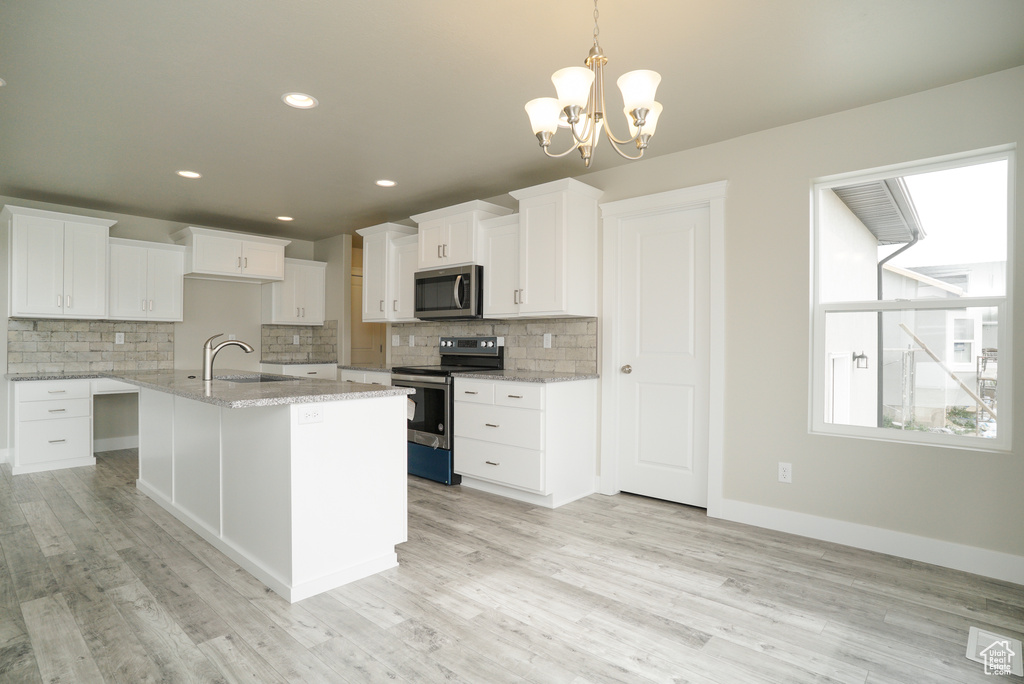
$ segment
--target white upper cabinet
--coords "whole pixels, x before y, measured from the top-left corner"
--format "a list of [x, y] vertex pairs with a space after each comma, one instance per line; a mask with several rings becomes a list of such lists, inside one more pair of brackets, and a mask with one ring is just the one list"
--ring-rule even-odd
[[[416, 234], [416, 229], [398, 224], [388, 223], [355, 231], [363, 237], [363, 320], [367, 322], [384, 322], [398, 320], [396, 316], [400, 305], [398, 296], [400, 284], [398, 273], [398, 261], [395, 255], [396, 241], [404, 237]], [[402, 264], [407, 266], [404, 257]]]
[[110, 271], [109, 276], [109, 318], [123, 320], [183, 321], [183, 280], [185, 248], [177, 245], [110, 238], [109, 243]]
[[597, 316], [598, 212], [597, 203], [603, 192], [572, 179], [565, 179], [509, 193], [519, 201], [519, 255], [518, 312], [520, 316]]
[[325, 283], [326, 263], [294, 259], [284, 259], [284, 281], [263, 284], [263, 324], [323, 325], [325, 318]]
[[512, 213], [510, 209], [481, 201], [474, 201], [412, 216], [419, 228], [419, 245], [418, 270], [454, 265], [475, 263], [479, 261], [477, 251], [477, 234], [480, 221], [487, 219]]
[[418, 238], [415, 234], [392, 240], [392, 259], [389, 273], [392, 305], [390, 313], [392, 322], [415, 321], [415, 285], [414, 278], [418, 263]]
[[109, 227], [117, 221], [12, 206], [8, 204], [0, 213], [3, 223], [8, 227], [10, 264], [9, 310], [12, 317], [56, 318], [104, 318], [107, 312], [107, 244]]
[[481, 222], [480, 233], [484, 283], [483, 288], [484, 295], [483, 314], [484, 318], [505, 318], [516, 317], [519, 312], [519, 214], [489, 219]]
[[186, 246], [186, 263], [185, 274], [192, 277], [224, 280], [262, 282], [279, 281], [284, 279], [284, 249], [289, 240], [195, 227], [188, 227], [171, 236], [175, 241]]

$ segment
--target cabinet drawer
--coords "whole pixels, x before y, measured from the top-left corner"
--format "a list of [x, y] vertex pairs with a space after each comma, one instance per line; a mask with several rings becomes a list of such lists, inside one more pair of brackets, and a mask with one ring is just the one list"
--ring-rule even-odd
[[86, 458], [92, 453], [91, 436], [91, 419], [87, 417], [80, 417], [49, 421], [32, 421], [19, 424], [16, 442], [16, 465], [20, 466], [74, 459]]
[[468, 402], [484, 404], [490, 404], [494, 403], [495, 386], [494, 382], [479, 381], [455, 379], [455, 395], [454, 400], [457, 402]]
[[20, 421], [27, 421], [50, 420], [80, 417], [88, 417], [90, 413], [90, 399], [65, 399], [50, 401], [24, 402], [18, 406], [17, 413]]
[[337, 379], [338, 370], [336, 364], [261, 364], [261, 370], [266, 372], [304, 378]]
[[511, 486], [540, 492], [544, 489], [543, 466], [543, 452], [464, 438], [456, 438], [455, 447], [455, 471], [460, 474]]
[[520, 383], [498, 382], [494, 384], [494, 403], [498, 405], [540, 410], [544, 409], [544, 384], [536, 383], [524, 384]]
[[365, 372], [364, 382], [368, 384], [386, 385], [386, 386], [391, 384], [391, 378], [390, 373], [376, 372]]
[[541, 449], [544, 417], [542, 412], [523, 409], [468, 403], [459, 403], [455, 410], [455, 435], [462, 437], [467, 437], [502, 444], [530, 449]]
[[54, 381], [32, 381], [18, 382], [16, 390], [16, 397], [18, 402], [45, 401], [57, 399], [88, 398], [90, 394], [90, 380], [56, 380]]

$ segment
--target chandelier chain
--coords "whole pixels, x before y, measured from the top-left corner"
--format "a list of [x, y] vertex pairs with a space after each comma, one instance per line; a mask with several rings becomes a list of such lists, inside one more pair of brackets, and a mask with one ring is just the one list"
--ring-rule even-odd
[[597, 5], [597, 0], [594, 0], [594, 9], [593, 13], [594, 19], [594, 28], [593, 32], [594, 42], [595, 46], [598, 45], [598, 41], [599, 31], [598, 21], [599, 13]]

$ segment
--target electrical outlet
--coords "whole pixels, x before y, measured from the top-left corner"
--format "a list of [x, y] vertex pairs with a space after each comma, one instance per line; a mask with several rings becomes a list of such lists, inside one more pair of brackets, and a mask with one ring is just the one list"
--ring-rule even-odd
[[125, 337], [123, 332], [115, 332], [115, 344], [125, 344]]
[[293, 335], [293, 345], [299, 345], [300, 343], [300, 336], [298, 335]]
[[778, 480], [782, 483], [792, 483], [792, 475], [793, 467], [791, 463], [779, 462], [778, 465]]
[[305, 404], [299, 406], [298, 424], [306, 424], [319, 423], [323, 422], [323, 410], [321, 406], [317, 404]]
[[543, 348], [552, 348], [552, 337], [551, 333], [544, 333], [543, 336]]
[[496, 341], [497, 346], [501, 347], [505, 346], [505, 339], [502, 335], [497, 337], [497, 343]]
[[396, 334], [393, 334], [392, 337], [391, 346], [394, 347], [399, 347], [401, 343], [400, 340], [400, 335]]
[[415, 344], [415, 336], [413, 335], [409, 335], [409, 346], [414, 348]]

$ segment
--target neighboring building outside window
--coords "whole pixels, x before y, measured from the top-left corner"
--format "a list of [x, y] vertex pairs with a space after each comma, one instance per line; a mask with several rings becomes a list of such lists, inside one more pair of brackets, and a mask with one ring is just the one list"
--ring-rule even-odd
[[813, 186], [813, 269], [811, 431], [820, 433], [991, 450], [1008, 450], [1010, 445], [1010, 366], [1012, 359], [1010, 283], [1014, 150], [1005, 149], [823, 179]]

